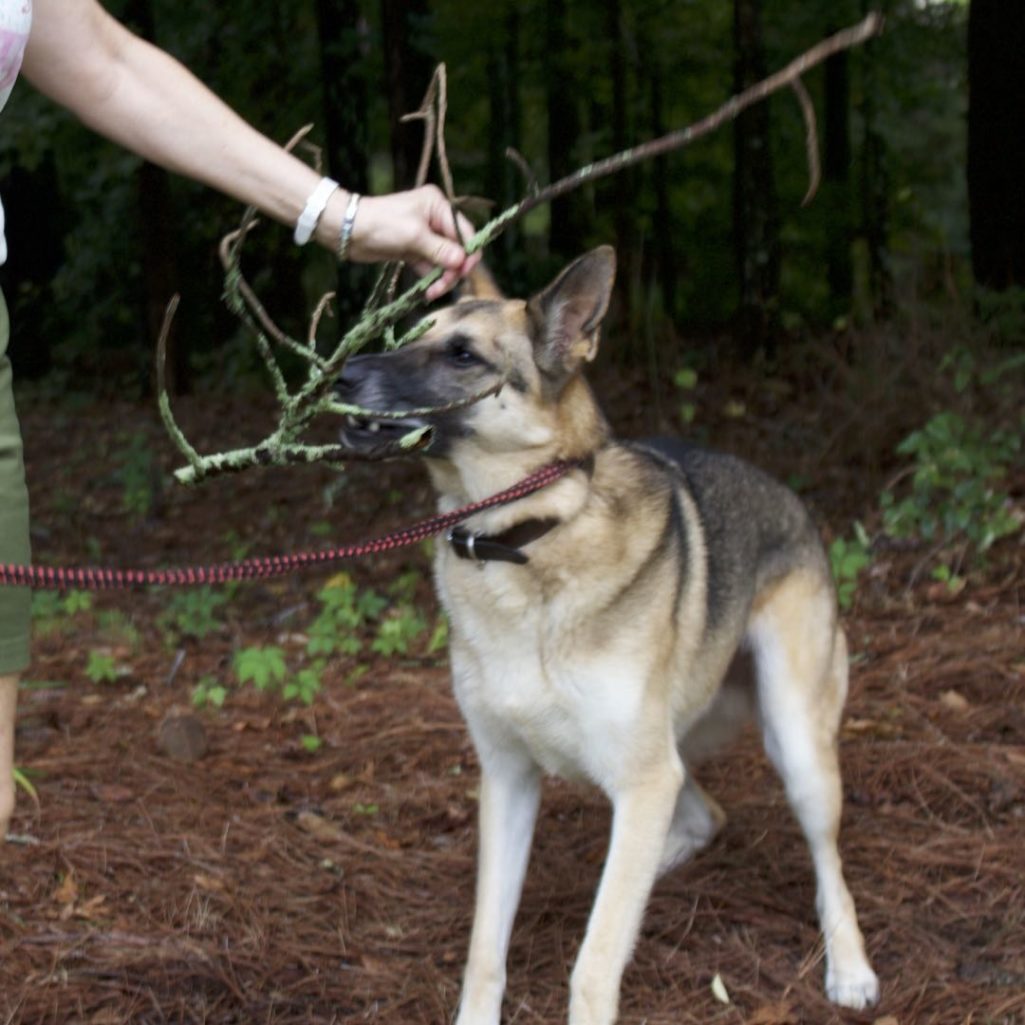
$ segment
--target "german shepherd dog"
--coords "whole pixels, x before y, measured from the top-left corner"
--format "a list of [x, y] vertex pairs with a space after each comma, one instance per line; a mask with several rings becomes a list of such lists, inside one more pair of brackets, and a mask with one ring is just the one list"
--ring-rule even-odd
[[[859, 1009], [877, 1000], [879, 982], [870, 967], [836, 844], [842, 803], [836, 736], [847, 689], [848, 659], [828, 563], [810, 516], [793, 493], [738, 459], [667, 441], [632, 443], [614, 440], [581, 370], [594, 358], [615, 275], [614, 251], [604, 246], [579, 258], [530, 301], [505, 299], [485, 283], [473, 296], [431, 315], [435, 322], [421, 339], [395, 352], [352, 358], [338, 383], [339, 396], [369, 413], [346, 421], [342, 441], [353, 448], [379, 446], [389, 433], [427, 425], [433, 432], [425, 460], [443, 511], [505, 489], [552, 460], [576, 460], [576, 469], [537, 493], [478, 515], [436, 548], [436, 585], [449, 618], [454, 689], [481, 762], [479, 858], [476, 905], [457, 1025], [499, 1025], [507, 950], [528, 858], [543, 773], [589, 779], [606, 793], [614, 806], [611, 841], [598, 892], [570, 982], [570, 1025], [608, 1025], [616, 1020], [620, 985], [654, 881], [707, 845], [724, 823], [724, 813], [695, 781], [691, 768], [753, 712], [810, 848], [817, 881], [817, 909], [824, 937], [827, 995], [839, 1005]], [[425, 416], [417, 412], [462, 401], [501, 383], [498, 393], [462, 408]], [[373, 419], [373, 411], [411, 411], [409, 420]]]

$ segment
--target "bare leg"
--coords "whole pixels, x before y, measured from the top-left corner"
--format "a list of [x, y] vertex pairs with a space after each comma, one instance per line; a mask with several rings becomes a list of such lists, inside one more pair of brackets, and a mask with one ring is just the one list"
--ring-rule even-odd
[[14, 761], [14, 737], [18, 682], [18, 676], [0, 676], [0, 841], [7, 834], [15, 803], [15, 787], [13, 775]]
[[499, 1025], [506, 976], [506, 962], [512, 927], [523, 884], [540, 797], [540, 785], [537, 770], [527, 758], [502, 755], [483, 768], [479, 813], [479, 855], [476, 902], [469, 954], [464, 980], [457, 1025]]

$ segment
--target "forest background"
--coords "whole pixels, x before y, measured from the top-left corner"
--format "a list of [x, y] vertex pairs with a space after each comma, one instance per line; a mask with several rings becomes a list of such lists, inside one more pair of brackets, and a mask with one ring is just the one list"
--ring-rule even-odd
[[[802, 114], [794, 96], [781, 93], [704, 142], [584, 189], [533, 214], [490, 247], [488, 259], [507, 288], [522, 295], [587, 246], [613, 241], [621, 258], [617, 318], [626, 338], [618, 358], [673, 369], [684, 337], [692, 363], [707, 349], [745, 360], [815, 334], [863, 327], [935, 300], [969, 309], [1010, 341], [1022, 323], [1023, 154], [1024, 88], [1013, 89], [1025, 13], [991, 0], [887, 0], [885, 36], [812, 72], [807, 82], [818, 111], [824, 182], [812, 204], [801, 207], [808, 177]], [[700, 118], [742, 87], [867, 11], [865, 0], [780, 4], [686, 0], [500, 0], [476, 6], [442, 0], [310, 0], [284, 5], [263, 0], [213, 5], [168, 0], [111, 0], [112, 12], [177, 56], [257, 127], [281, 141], [310, 121], [327, 170], [350, 188], [377, 192], [411, 185], [421, 147], [421, 126], [399, 121], [418, 106], [436, 62], [446, 62], [449, 82], [448, 147], [458, 192], [486, 197], [504, 209], [528, 188], [522, 172], [505, 154], [511, 145], [541, 182]], [[2, 275], [16, 330], [11, 353], [21, 380], [45, 375], [58, 391], [114, 385], [124, 395], [150, 387], [153, 343], [168, 297], [183, 294], [173, 360], [175, 390], [240, 378], [257, 366], [254, 353], [222, 305], [216, 243], [238, 220], [239, 210], [208, 190], [174, 179], [97, 139], [22, 83], [5, 117], [0, 166], [12, 256]], [[293, 329], [339, 273], [328, 257], [297, 251], [285, 229], [261, 233], [247, 256], [257, 285], [276, 317]], [[339, 284], [344, 324], [357, 310], [369, 284], [366, 274], [344, 267]], [[969, 136], [983, 152], [975, 195], [970, 204]], [[970, 65], [978, 101], [968, 111]]]

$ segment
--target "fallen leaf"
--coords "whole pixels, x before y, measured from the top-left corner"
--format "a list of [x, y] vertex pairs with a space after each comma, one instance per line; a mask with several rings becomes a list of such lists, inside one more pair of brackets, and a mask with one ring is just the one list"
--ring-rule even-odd
[[99, 894], [80, 904], [74, 908], [74, 917], [87, 920], [92, 920], [100, 907], [106, 902], [106, 895]]
[[212, 893], [221, 893], [225, 891], [226, 887], [225, 881], [217, 877], [201, 873], [197, 873], [193, 875], [193, 883], [200, 889]]
[[755, 1010], [746, 1020], [745, 1025], [791, 1025], [797, 1020], [790, 1005], [783, 1000], [775, 1003], [764, 1005]]
[[71, 904], [78, 898], [78, 887], [73, 872], [69, 872], [64, 877], [54, 892], [53, 898], [55, 902], [62, 904]]
[[345, 839], [345, 833], [336, 825], [321, 816], [309, 811], [302, 811], [296, 817], [296, 823], [301, 829], [323, 842], [333, 843]]
[[955, 690], [951, 689], [944, 692], [940, 697], [940, 703], [946, 708], [952, 711], [961, 713], [967, 711], [971, 706], [967, 699]]
[[711, 983], [712, 994], [719, 1002], [727, 1005], [731, 1003], [730, 997], [720, 974], [716, 973]]

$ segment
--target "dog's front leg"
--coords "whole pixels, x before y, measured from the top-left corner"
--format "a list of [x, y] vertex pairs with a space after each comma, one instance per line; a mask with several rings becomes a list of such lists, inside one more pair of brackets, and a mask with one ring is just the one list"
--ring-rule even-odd
[[612, 795], [614, 810], [609, 851], [584, 941], [571, 978], [570, 1025], [612, 1025], [617, 1015], [621, 977], [638, 935], [644, 911], [657, 871], [679, 791], [683, 781], [683, 767], [675, 756]]
[[537, 769], [527, 756], [504, 753], [500, 756], [482, 756], [482, 773], [479, 813], [479, 856], [475, 913], [457, 1025], [499, 1025], [505, 981], [508, 946], [528, 860], [540, 796], [540, 783]]

